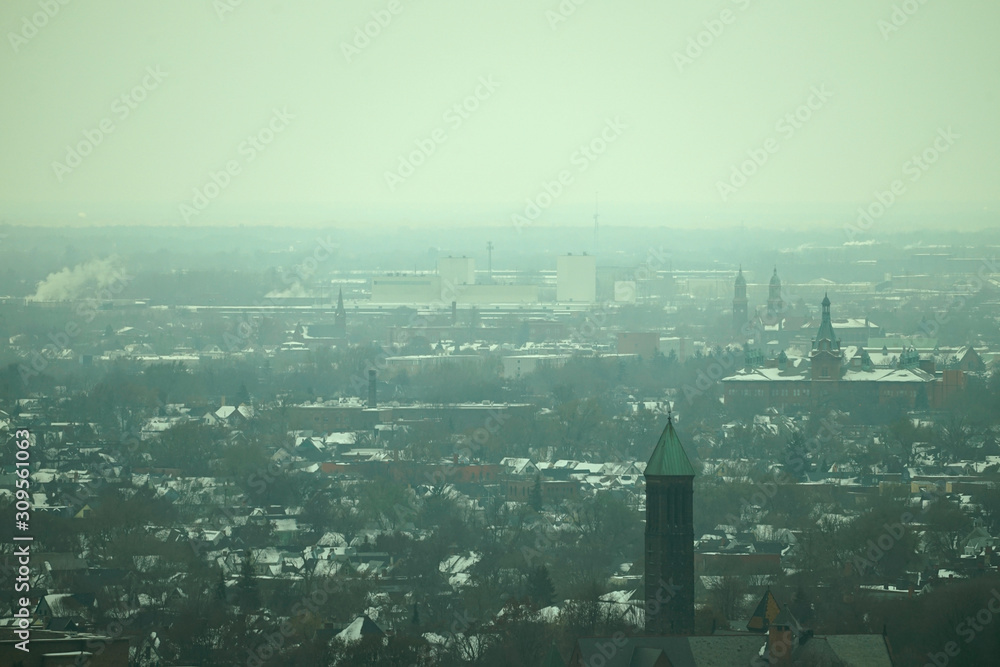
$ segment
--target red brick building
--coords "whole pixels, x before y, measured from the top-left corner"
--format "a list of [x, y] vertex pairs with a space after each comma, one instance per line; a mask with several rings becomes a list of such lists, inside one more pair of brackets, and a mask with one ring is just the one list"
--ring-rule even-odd
[[896, 406], [906, 409], [944, 407], [965, 388], [965, 372], [958, 368], [936, 372], [934, 360], [924, 359], [913, 349], [904, 351], [895, 363], [889, 366], [874, 364], [866, 349], [860, 346], [842, 347], [832, 324], [829, 298], [825, 297], [822, 303], [822, 320], [807, 359], [791, 359], [783, 352], [775, 359], [757, 363], [748, 360], [747, 366], [722, 380], [726, 404], [738, 409], [761, 410], [767, 407], [775, 407], [781, 410], [831, 405], [847, 409], [876, 406]]

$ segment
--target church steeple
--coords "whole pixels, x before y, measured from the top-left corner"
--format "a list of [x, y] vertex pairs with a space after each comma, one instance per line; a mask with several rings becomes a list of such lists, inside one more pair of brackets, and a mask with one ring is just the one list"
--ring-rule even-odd
[[781, 317], [783, 309], [783, 300], [781, 294], [781, 282], [775, 267], [769, 286], [769, 295], [767, 303], [767, 313], [770, 320], [776, 321]]
[[694, 626], [693, 489], [694, 469], [681, 444], [673, 424], [672, 415], [668, 415], [668, 420], [645, 470], [646, 489], [645, 562], [645, 595], [646, 633], [653, 635], [673, 635], [692, 634]]
[[[840, 347], [840, 342], [836, 337], [832, 324], [829, 298], [826, 294], [822, 302], [822, 319], [814, 341], [810, 355], [811, 371], [811, 380], [836, 381], [840, 379], [843, 353]], [[815, 391], [812, 398], [816, 399], [818, 395]]]
[[346, 312], [344, 307], [342, 287], [340, 288], [338, 294], [338, 300], [335, 315], [334, 323], [337, 334], [342, 337], [346, 335]]
[[[822, 309], [821, 323], [817, 333], [816, 340], [813, 347], [820, 350], [829, 351], [835, 349], [839, 349], [839, 341], [836, 337], [832, 325], [831, 312], [830, 308], [831, 304], [827, 293], [821, 303]], [[825, 342], [827, 345], [820, 345]]]

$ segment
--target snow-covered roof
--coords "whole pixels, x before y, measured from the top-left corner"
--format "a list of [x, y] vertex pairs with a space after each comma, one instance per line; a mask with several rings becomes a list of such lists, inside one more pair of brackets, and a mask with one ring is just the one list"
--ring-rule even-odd
[[359, 641], [363, 638], [369, 636], [380, 636], [384, 635], [383, 631], [367, 616], [359, 616], [349, 625], [346, 628], [336, 635], [336, 638], [346, 643], [351, 643]]

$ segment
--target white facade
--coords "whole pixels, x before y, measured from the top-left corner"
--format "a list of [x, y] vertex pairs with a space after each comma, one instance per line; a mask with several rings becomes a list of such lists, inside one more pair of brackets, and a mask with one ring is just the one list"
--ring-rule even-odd
[[518, 378], [522, 376], [530, 374], [543, 367], [559, 367], [565, 364], [571, 355], [561, 355], [539, 354], [537, 355], [516, 355], [506, 356], [502, 358], [501, 374], [503, 378], [508, 379]]
[[637, 287], [635, 281], [614, 281], [614, 300], [619, 303], [635, 303], [637, 299]]
[[557, 257], [557, 278], [556, 301], [561, 302], [592, 303], [596, 301], [596, 260], [594, 256], [584, 255], [568, 255]]
[[438, 273], [444, 285], [471, 285], [475, 284], [475, 270], [474, 259], [463, 257], [448, 257], [439, 259], [437, 265]]

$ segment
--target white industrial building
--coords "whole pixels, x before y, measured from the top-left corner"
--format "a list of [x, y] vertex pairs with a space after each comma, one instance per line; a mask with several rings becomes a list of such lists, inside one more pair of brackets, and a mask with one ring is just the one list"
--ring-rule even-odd
[[556, 302], [594, 303], [596, 299], [596, 260], [594, 256], [584, 254], [582, 255], [569, 255], [557, 257], [557, 273]]
[[475, 264], [473, 258], [461, 257], [448, 257], [439, 259], [437, 265], [437, 271], [444, 285], [475, 285]]

